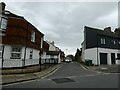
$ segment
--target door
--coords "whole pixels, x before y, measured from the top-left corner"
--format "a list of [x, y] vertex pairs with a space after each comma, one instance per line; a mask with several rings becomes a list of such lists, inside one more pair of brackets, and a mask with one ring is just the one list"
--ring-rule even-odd
[[100, 53], [100, 64], [104, 64], [107, 65], [107, 53]]
[[115, 53], [111, 53], [111, 63], [114, 64], [115, 64]]

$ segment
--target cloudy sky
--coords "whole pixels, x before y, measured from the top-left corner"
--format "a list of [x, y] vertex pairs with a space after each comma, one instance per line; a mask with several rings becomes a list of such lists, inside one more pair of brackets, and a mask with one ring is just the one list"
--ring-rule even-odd
[[83, 40], [84, 33], [83, 33], [85, 25], [97, 28], [103, 29], [103, 28], [108, 26], [112, 27], [112, 32], [118, 25], [118, 2], [36, 2], [38, 1], [32, 2], [7, 2], [7, 0], [3, 0], [6, 4], [6, 10], [9, 10], [14, 13], [21, 16], [24, 16], [24, 18], [34, 25], [39, 30], [45, 35], [45, 40], [51, 41], [55, 41], [55, 45], [62, 49], [66, 54], [67, 51], [67, 54], [75, 54], [77, 48], [78, 48], [82, 47], [80, 46]]

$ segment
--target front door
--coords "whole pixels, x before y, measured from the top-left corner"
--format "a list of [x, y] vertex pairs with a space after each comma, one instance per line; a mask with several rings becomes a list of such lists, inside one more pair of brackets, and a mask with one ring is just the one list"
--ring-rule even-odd
[[107, 65], [107, 53], [100, 53], [100, 64], [104, 64]]

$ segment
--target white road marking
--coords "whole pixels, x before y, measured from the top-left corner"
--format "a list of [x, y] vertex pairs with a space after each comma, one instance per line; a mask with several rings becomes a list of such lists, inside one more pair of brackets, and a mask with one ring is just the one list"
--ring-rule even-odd
[[[35, 81], [38, 79], [40, 78], [37, 78], [35, 80], [23, 81], [12, 83], [4, 85], [1, 86], [5, 86], [16, 85], [22, 83], [26, 83], [30, 82]], [[61, 66], [59, 67], [47, 75], [43, 77], [42, 77], [39, 79], [43, 79], [51, 75], [55, 72], [63, 66]]]

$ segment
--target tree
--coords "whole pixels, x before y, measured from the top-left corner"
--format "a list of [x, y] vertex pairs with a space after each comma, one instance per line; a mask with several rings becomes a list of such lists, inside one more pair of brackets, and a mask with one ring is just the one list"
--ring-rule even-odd
[[80, 61], [81, 51], [78, 49], [77, 49], [74, 60], [76, 61]]
[[65, 57], [68, 58], [69, 58], [73, 60], [74, 58], [75, 57], [71, 54], [70, 54]]

